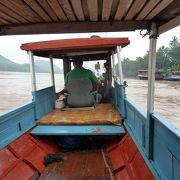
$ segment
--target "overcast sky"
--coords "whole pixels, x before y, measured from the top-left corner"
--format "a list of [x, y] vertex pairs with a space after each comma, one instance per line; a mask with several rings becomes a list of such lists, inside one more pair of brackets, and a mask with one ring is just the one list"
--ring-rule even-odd
[[[0, 54], [9, 59], [17, 63], [28, 63], [29, 61], [26, 51], [22, 51], [20, 48], [21, 44], [24, 43], [40, 41], [47, 40], [59, 39], [74, 38], [85, 37], [89, 37], [92, 35], [98, 35], [102, 37], [128, 37], [130, 41], [130, 45], [129, 45], [123, 49], [122, 53], [122, 57], [127, 57], [135, 61], [136, 57], [143, 56], [149, 48], [149, 41], [148, 36], [142, 38], [139, 31], [134, 31], [136, 32], [132, 32], [100, 33], [95, 33], [73, 34], [64, 34], [42, 35], [32, 35], [10, 36], [0, 36]], [[177, 36], [179, 40], [180, 38], [180, 26], [179, 26], [161, 35], [158, 39], [157, 48], [158, 48], [163, 45], [168, 46], [169, 41], [174, 37], [172, 36]]]

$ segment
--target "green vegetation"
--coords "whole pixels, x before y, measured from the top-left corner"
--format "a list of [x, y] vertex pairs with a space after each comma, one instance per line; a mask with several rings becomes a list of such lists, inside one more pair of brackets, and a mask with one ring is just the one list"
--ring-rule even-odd
[[[162, 70], [166, 72], [176, 71], [180, 71], [180, 41], [177, 37], [173, 37], [173, 38], [169, 43], [168, 47], [162, 46], [157, 50], [156, 58], [157, 58], [156, 64], [156, 68]], [[147, 70], [148, 68], [148, 64], [149, 52], [148, 52], [142, 57], [138, 57], [135, 61], [131, 60], [128, 58], [124, 58], [122, 62], [123, 70], [123, 74], [127, 77], [137, 77], [138, 71], [139, 70]], [[117, 70], [117, 65], [116, 68]]]

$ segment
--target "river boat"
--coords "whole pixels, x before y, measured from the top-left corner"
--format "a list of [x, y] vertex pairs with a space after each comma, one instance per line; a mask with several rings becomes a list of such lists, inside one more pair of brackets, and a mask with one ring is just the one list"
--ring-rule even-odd
[[172, 81], [180, 81], [180, 71], [174, 71], [170, 73], [168, 73], [168, 75], [163, 79], [167, 80]]
[[[179, 25], [180, 21], [179, 13], [180, 9], [179, 0], [143, 1], [136, 0], [132, 1], [90, 0], [86, 1], [74, 0], [53, 1], [47, 0], [42, 1], [38, 0], [14, 0], [12, 1], [0, 1], [0, 35], [13, 35], [63, 33], [109, 32], [143, 30], [148, 30], [144, 35], [149, 35], [150, 42], [149, 51], [148, 82], [147, 113], [142, 112], [126, 95], [127, 83], [123, 81], [122, 66], [120, 52], [131, 42], [126, 38], [89, 38], [45, 41], [22, 44], [21, 49], [26, 50], [29, 54], [32, 84], [32, 102], [26, 104], [1, 114], [0, 115], [0, 179], [4, 179], [8, 180], [15, 179], [20, 180], [35, 179], [126, 179], [150, 180], [155, 179], [180, 180], [180, 131], [158, 115], [154, 113], [154, 89], [156, 57], [156, 42], [159, 35]], [[101, 89], [103, 94], [103, 103], [97, 104], [95, 108], [91, 107], [76, 109], [68, 108], [65, 112], [55, 108], [56, 97], [53, 67], [53, 59], [58, 58], [63, 59], [64, 75], [70, 70], [70, 61], [80, 56], [89, 61], [106, 59], [107, 75]], [[55, 136], [77, 136], [81, 137], [87, 136], [94, 139], [98, 147], [81, 150], [62, 152], [62, 148], [58, 146], [55, 140]], [[34, 62], [34, 56], [49, 57], [51, 68], [52, 86], [39, 90], [36, 87], [36, 80]], [[63, 156], [60, 162], [53, 162], [45, 167], [44, 158], [50, 153], [55, 153]], [[117, 55], [118, 61], [118, 75], [115, 71], [115, 65], [114, 56]]]
[[[148, 70], [138, 70], [138, 78], [141, 80], [147, 80], [148, 78]], [[165, 72], [160, 70], [156, 70], [155, 75], [155, 79], [158, 80], [164, 80], [166, 76], [166, 73]]]

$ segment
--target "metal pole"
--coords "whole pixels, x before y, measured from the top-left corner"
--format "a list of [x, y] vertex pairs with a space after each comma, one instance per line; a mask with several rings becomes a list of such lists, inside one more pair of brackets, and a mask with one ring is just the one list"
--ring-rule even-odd
[[154, 109], [154, 90], [155, 78], [156, 62], [156, 49], [157, 33], [156, 25], [154, 22], [152, 25], [152, 30], [151, 34], [149, 38], [150, 38], [149, 55], [148, 73], [148, 87], [147, 104], [147, 113], [153, 113]]
[[148, 74], [148, 85], [147, 104], [147, 113], [146, 132], [146, 149], [147, 157], [150, 159], [154, 158], [153, 157], [153, 148], [154, 124], [154, 120], [151, 115], [154, 111], [154, 97], [155, 79], [156, 61], [156, 43], [158, 35], [157, 32], [157, 28], [155, 23], [152, 23], [151, 28], [151, 33], [149, 39], [150, 37], [149, 55]]
[[121, 53], [121, 46], [117, 46], [117, 51], [118, 65], [119, 74], [120, 78], [119, 76], [120, 80], [120, 85], [123, 85], [123, 76], [122, 69], [121, 56], [120, 51]]
[[53, 58], [51, 54], [49, 58], [50, 58], [50, 65], [51, 69], [50, 67], [51, 73], [50, 71], [51, 74], [52, 86], [55, 86], [55, 82], [54, 73]]
[[114, 51], [112, 51], [112, 60], [113, 72], [113, 76], [115, 79], [116, 75], [116, 69], [115, 64]]
[[31, 78], [32, 90], [33, 92], [36, 91], [36, 83], [35, 68], [34, 59], [33, 52], [32, 51], [28, 51], [30, 63], [30, 66]]

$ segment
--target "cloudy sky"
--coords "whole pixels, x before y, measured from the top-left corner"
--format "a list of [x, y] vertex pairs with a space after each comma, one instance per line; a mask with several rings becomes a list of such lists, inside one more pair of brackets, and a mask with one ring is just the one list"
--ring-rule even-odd
[[[149, 48], [149, 41], [148, 36], [142, 38], [139, 31], [134, 31], [136, 32], [132, 32], [100, 33], [95, 33], [73, 34], [64, 34], [42, 35], [32, 35], [10, 36], [0, 36], [0, 54], [9, 59], [17, 63], [28, 63], [29, 61], [26, 51], [22, 51], [20, 48], [21, 44], [24, 43], [40, 41], [46, 40], [61, 39], [70, 38], [89, 37], [94, 34], [98, 35], [102, 37], [128, 37], [130, 41], [130, 45], [129, 45], [123, 49], [122, 53], [122, 57], [127, 57], [133, 60], [137, 58], [135, 57], [143, 56]], [[158, 39], [157, 48], [163, 45], [167, 47], [170, 40], [171, 40], [173, 36], [177, 36], [180, 40], [180, 26], [179, 26], [161, 35]]]

